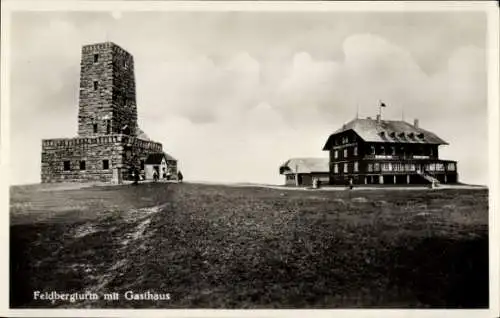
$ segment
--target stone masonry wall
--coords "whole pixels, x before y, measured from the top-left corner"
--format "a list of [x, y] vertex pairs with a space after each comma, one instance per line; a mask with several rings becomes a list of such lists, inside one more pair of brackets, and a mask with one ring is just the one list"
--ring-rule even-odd
[[[123, 135], [113, 134], [115, 135], [78, 138], [72, 138], [50, 139], [42, 141], [42, 162], [41, 179], [42, 183], [75, 181], [76, 182], [95, 181], [110, 182], [112, 178], [114, 168], [122, 168], [123, 178], [128, 179], [128, 171], [131, 165], [140, 166], [140, 160], [145, 160], [150, 153], [158, 152], [162, 152], [162, 144]], [[64, 161], [70, 161], [70, 170], [65, 172], [64, 168]], [[109, 160], [109, 165], [108, 169], [103, 169], [103, 160]], [[85, 161], [85, 170], [80, 170], [80, 161]], [[130, 149], [130, 155], [127, 154], [127, 149]]]
[[[137, 113], [134, 68], [133, 56], [112, 42], [103, 43], [84, 46], [81, 53], [80, 87], [79, 102], [78, 135], [82, 137], [107, 134], [107, 120], [109, 120], [110, 133], [121, 133], [121, 129], [127, 124], [131, 135], [136, 134], [137, 122]], [[97, 124], [97, 132], [94, 132], [94, 124]]]
[[[112, 168], [121, 165], [123, 148], [122, 143], [115, 134], [115, 136], [64, 139], [42, 140], [42, 168], [41, 179], [42, 183], [52, 182], [83, 181], [98, 181], [107, 182], [111, 181], [112, 175]], [[70, 161], [70, 171], [64, 171], [64, 161]], [[109, 165], [108, 169], [103, 169], [103, 160], [109, 160]], [[85, 161], [85, 170], [80, 170], [80, 161]]]
[[137, 116], [136, 93], [133, 56], [124, 50], [117, 46], [113, 46], [113, 124], [115, 131], [119, 132], [121, 128], [127, 125], [130, 129], [130, 134], [135, 135], [137, 128]]
[[[141, 161], [145, 162], [149, 154], [154, 153], [162, 152], [163, 150], [162, 146], [160, 143], [144, 140], [139, 138], [124, 136], [124, 145], [123, 168], [123, 178], [126, 179], [130, 177], [129, 174], [130, 173], [129, 169], [134, 167], [140, 169]], [[127, 150], [131, 151], [129, 156]]]
[[[113, 111], [112, 105], [113, 69], [113, 55], [110, 42], [95, 45], [83, 46], [81, 56], [80, 85], [79, 102], [78, 129], [78, 135], [82, 137], [97, 135], [106, 132], [106, 125], [105, 120], [107, 116], [111, 119]], [[98, 125], [98, 131], [94, 134], [93, 127], [94, 123]]]

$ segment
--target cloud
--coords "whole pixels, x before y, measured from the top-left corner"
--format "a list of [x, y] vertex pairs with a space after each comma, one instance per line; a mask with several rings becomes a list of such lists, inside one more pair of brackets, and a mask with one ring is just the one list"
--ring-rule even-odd
[[160, 65], [150, 64], [140, 70], [139, 77], [145, 82], [141, 86], [148, 90], [143, 99], [144, 103], [156, 106], [152, 112], [146, 112], [152, 116], [165, 115], [177, 115], [185, 117], [195, 123], [209, 123], [225, 117], [237, 116], [243, 111], [258, 102], [259, 94], [259, 63], [246, 53], [239, 53], [226, 62], [217, 64], [207, 56], [200, 56], [190, 59], [163, 61]]

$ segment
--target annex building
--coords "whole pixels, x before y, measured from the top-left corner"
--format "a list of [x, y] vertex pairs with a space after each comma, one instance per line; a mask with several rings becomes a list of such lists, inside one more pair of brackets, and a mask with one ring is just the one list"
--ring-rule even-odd
[[281, 165], [279, 169], [280, 174], [285, 176], [285, 185], [290, 186], [309, 186], [313, 185], [313, 181], [315, 178], [326, 184], [329, 182], [329, 163], [328, 158], [291, 158]]
[[383, 120], [379, 114], [375, 119], [369, 118], [357, 118], [349, 122], [329, 136], [322, 150], [329, 152], [329, 184], [345, 184], [352, 180], [353, 184], [397, 184], [458, 183], [457, 162], [449, 160], [440, 160], [438, 147], [449, 144], [435, 134], [420, 127], [418, 119], [414, 121], [413, 125], [404, 121]]
[[82, 46], [81, 59], [78, 121], [78, 136], [73, 138], [59, 138], [42, 140], [41, 168], [41, 183], [76, 181], [80, 182], [95, 181], [120, 183], [121, 181], [130, 179], [133, 171], [139, 171], [144, 169], [145, 162], [150, 154], [163, 152], [162, 144], [151, 140], [139, 129], [137, 119], [136, 91], [133, 56], [117, 45], [111, 42], [107, 42]]

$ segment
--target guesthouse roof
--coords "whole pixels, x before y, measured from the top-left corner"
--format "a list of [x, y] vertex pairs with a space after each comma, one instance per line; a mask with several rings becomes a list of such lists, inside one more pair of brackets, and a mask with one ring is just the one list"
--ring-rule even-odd
[[366, 142], [412, 143], [415, 144], [441, 144], [446, 145], [448, 143], [433, 133], [411, 124], [404, 121], [384, 120], [371, 119], [371, 118], [362, 119], [358, 118], [349, 122], [329, 136], [323, 150], [329, 150], [333, 144], [335, 136], [346, 131], [351, 130], [355, 132], [358, 136]]

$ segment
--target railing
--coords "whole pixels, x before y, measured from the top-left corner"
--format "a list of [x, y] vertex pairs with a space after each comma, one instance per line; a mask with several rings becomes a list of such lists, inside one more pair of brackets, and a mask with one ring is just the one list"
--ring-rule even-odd
[[405, 160], [414, 159], [418, 160], [425, 159], [432, 159], [432, 157], [427, 155], [415, 155], [397, 154], [393, 155], [373, 154], [368, 154], [364, 156], [364, 158], [369, 159], [371, 158], [376, 159], [386, 159]]

